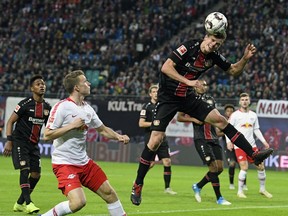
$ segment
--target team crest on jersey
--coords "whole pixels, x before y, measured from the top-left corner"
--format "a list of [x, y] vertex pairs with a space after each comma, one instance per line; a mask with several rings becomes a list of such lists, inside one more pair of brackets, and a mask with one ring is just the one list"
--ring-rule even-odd
[[20, 165], [23, 166], [27, 165], [26, 164], [26, 161], [20, 161]]
[[187, 52], [187, 48], [183, 45], [181, 45], [178, 49], [177, 47], [177, 52], [182, 56], [183, 55]]
[[205, 60], [204, 66], [207, 67], [211, 67], [213, 63], [212, 59], [208, 59], [210, 60]]
[[44, 110], [44, 115], [47, 116], [49, 115], [49, 110], [45, 109]]
[[159, 126], [160, 122], [160, 120], [154, 120], [153, 123], [154, 126]]
[[17, 105], [14, 111], [17, 112], [18, 112], [21, 107], [19, 106], [21, 105]]

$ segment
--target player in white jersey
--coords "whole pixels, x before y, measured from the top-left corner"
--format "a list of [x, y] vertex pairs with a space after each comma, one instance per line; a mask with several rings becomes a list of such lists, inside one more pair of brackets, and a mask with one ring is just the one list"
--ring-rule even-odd
[[[240, 132], [241, 132], [251, 145], [256, 152], [257, 146], [255, 140], [254, 135], [259, 139], [264, 146], [264, 148], [269, 148], [269, 145], [261, 133], [257, 115], [255, 112], [251, 111], [249, 107], [250, 103], [250, 96], [246, 93], [241, 93], [239, 101], [240, 109], [232, 113], [228, 121]], [[238, 176], [238, 189], [237, 196], [241, 198], [247, 198], [243, 191], [244, 180], [246, 179], [247, 172], [249, 163], [253, 163], [253, 159], [246, 154], [243, 150], [239, 148], [231, 142], [228, 137], [226, 137], [227, 149], [232, 150], [234, 147], [237, 160], [241, 169]], [[272, 198], [272, 196], [268, 191], [267, 193], [265, 186], [266, 176], [264, 164], [263, 162], [257, 166], [256, 166], [258, 174], [258, 178], [260, 183], [260, 188], [259, 193], [267, 197], [268, 198]]]
[[94, 162], [88, 156], [86, 150], [86, 143], [87, 129], [91, 127], [95, 128], [100, 134], [108, 138], [117, 140], [126, 144], [130, 141], [128, 135], [121, 135], [103, 124], [94, 110], [88, 103], [83, 99], [90, 94], [90, 84], [81, 70], [77, 70], [66, 75], [63, 82], [66, 90], [70, 95], [67, 99], [61, 101], [54, 105], [51, 111], [46, 128], [44, 132], [44, 139], [53, 141], [54, 150], [52, 154], [52, 163], [53, 171], [57, 178], [58, 182], [58, 187], [69, 200], [60, 203], [41, 216], [60, 216], [75, 213], [85, 206], [86, 199], [82, 185], [99, 195], [107, 204], [108, 211], [111, 216], [122, 216], [126, 214], [119, 199], [115, 191], [110, 184], [103, 170]]

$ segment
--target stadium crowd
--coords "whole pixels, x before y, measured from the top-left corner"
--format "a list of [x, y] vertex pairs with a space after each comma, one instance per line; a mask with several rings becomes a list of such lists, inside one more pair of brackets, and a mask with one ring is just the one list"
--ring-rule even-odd
[[240, 57], [246, 44], [250, 42], [254, 43], [258, 49], [256, 56], [250, 61], [243, 75], [233, 78], [219, 71], [215, 68], [209, 71], [204, 77], [210, 85], [210, 91], [215, 98], [236, 98], [243, 91], [248, 92], [255, 99], [275, 99], [287, 100], [288, 84], [288, 2], [281, 0], [247, 0], [243, 1], [197, 0], [100, 0], [96, 1], [90, 0], [2, 0], [0, 4], [2, 15], [0, 19], [0, 92], [27, 92], [28, 82], [32, 75], [38, 73], [42, 74], [47, 82], [47, 94], [61, 95], [63, 89], [61, 81], [67, 72], [76, 69], [82, 69], [92, 84], [92, 95], [121, 95], [146, 96], [149, 86], [153, 83], [157, 83], [160, 67], [175, 45], [192, 38], [203, 38], [204, 32], [203, 22], [212, 6], [227, 16], [229, 24], [227, 40], [220, 52], [233, 61]]

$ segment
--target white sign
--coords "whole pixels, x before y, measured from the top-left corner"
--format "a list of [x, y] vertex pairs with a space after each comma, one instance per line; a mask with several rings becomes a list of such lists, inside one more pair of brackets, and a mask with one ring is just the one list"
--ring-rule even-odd
[[277, 101], [269, 100], [259, 100], [257, 104], [256, 112], [258, 116], [258, 117], [275, 118], [288, 118], [288, 101], [281, 100]]

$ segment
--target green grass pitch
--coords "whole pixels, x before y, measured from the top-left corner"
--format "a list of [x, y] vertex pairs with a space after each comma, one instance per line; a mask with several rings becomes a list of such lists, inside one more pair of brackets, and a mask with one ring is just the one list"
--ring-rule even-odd
[[[177, 215], [226, 216], [274, 216], [283, 216], [288, 215], [288, 172], [266, 170], [267, 178], [266, 187], [269, 192], [273, 194], [273, 199], [267, 199], [259, 194], [259, 185], [256, 170], [252, 169], [248, 171], [248, 190], [246, 194], [248, 198], [244, 199], [237, 198], [236, 194], [237, 190], [228, 190], [228, 172], [226, 168], [220, 176], [222, 194], [228, 201], [232, 202], [232, 206], [221, 206], [216, 204], [215, 196], [211, 185], [207, 184], [202, 190], [202, 204], [195, 201], [191, 185], [199, 180], [207, 171], [206, 167], [181, 166], [177, 165], [172, 166], [172, 173], [173, 171], [171, 186], [179, 194], [175, 195], [164, 194], [163, 181], [163, 166], [159, 164], [149, 171], [146, 177], [142, 195], [142, 204], [139, 206], [132, 205], [130, 201], [130, 194], [133, 181], [135, 179], [138, 163], [125, 163], [99, 162], [98, 163], [106, 173], [112, 186], [115, 188], [122, 203], [128, 215], [134, 215], [159, 216], [166, 215], [173, 216]], [[11, 216], [15, 216], [28, 215], [24, 213], [13, 212], [12, 208], [20, 193], [19, 182], [19, 172], [13, 169], [11, 159], [0, 156], [0, 162], [1, 166], [0, 171], [0, 215]], [[40, 213], [44, 213], [58, 203], [66, 199], [57, 188], [57, 181], [51, 169], [50, 159], [42, 158], [42, 176], [40, 181], [32, 195], [32, 199], [36, 205], [41, 209]], [[106, 204], [97, 195], [86, 189], [87, 205], [81, 210], [73, 215], [84, 216], [101, 216], [108, 215]], [[238, 170], [236, 170], [235, 183], [237, 183]]]

